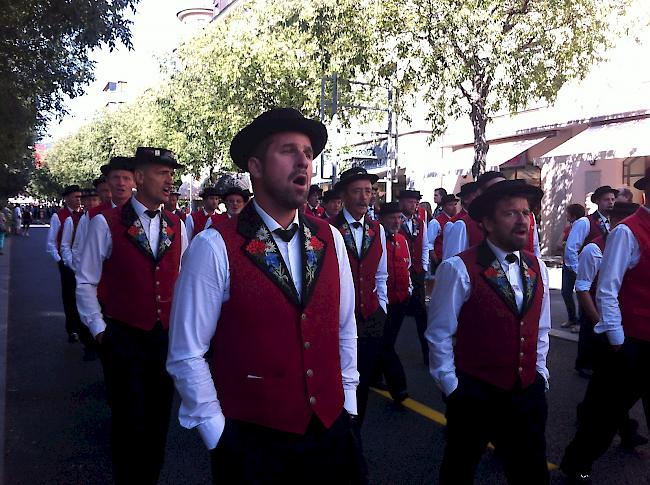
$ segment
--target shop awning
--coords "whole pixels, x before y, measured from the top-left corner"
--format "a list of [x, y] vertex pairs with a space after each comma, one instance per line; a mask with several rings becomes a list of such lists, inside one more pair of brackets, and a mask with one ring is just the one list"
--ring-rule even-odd
[[[511, 168], [525, 166], [528, 161], [527, 150], [534, 146], [546, 138], [546, 136], [532, 138], [498, 143], [492, 142], [488, 151], [486, 161], [486, 170], [498, 170], [501, 168]], [[453, 151], [449, 158], [449, 162], [445, 161], [448, 174], [465, 175], [471, 171], [474, 157], [474, 147], [470, 146]]]
[[623, 158], [650, 155], [650, 118], [600, 125], [590, 127], [544, 155], [540, 160], [548, 160], [558, 157], [568, 157], [575, 159], [593, 160]]

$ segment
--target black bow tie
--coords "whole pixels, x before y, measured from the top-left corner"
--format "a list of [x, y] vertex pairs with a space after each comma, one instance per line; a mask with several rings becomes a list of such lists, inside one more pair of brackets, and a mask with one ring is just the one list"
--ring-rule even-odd
[[357, 221], [356, 221], [351, 224], [351, 226], [356, 229], [357, 229], [361, 227], [361, 223]]
[[506, 255], [505, 260], [510, 264], [515, 263], [519, 261], [519, 259], [515, 254], [511, 253], [510, 253]]
[[160, 212], [160, 210], [144, 210], [145, 214], [151, 219], [155, 218]]
[[297, 230], [298, 226], [294, 223], [287, 229], [281, 229], [279, 228], [274, 230], [273, 233], [280, 237], [284, 242], [288, 243], [291, 241]]

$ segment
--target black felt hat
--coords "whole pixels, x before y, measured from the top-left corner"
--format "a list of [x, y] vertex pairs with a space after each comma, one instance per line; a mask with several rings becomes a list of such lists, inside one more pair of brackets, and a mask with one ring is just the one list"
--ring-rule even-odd
[[117, 156], [110, 159], [109, 163], [101, 166], [100, 171], [104, 176], [108, 176], [109, 173], [114, 170], [123, 170], [132, 171], [134, 170], [133, 159], [132, 157]]
[[322, 188], [317, 185], [314, 184], [309, 187], [309, 190], [308, 195], [310, 195], [310, 196], [315, 193], [322, 194], [323, 192]]
[[101, 175], [101, 176], [93, 180], [93, 186], [96, 188], [100, 185], [107, 182], [106, 177], [103, 175]]
[[221, 197], [224, 199], [230, 195], [237, 195], [241, 196], [246, 203], [250, 199], [251, 193], [246, 189], [236, 186], [230, 186], [222, 193]]
[[593, 203], [597, 203], [600, 198], [604, 195], [610, 193], [614, 194], [614, 198], [618, 195], [619, 191], [615, 189], [608, 185], [604, 186], [602, 186], [597, 188], [593, 193], [591, 197], [591, 202]]
[[376, 183], [379, 178], [377, 175], [368, 173], [366, 169], [360, 166], [356, 166], [344, 171], [340, 175], [340, 180], [335, 184], [334, 189], [339, 192], [346, 186], [351, 183], [358, 180], [368, 180], [372, 184]]
[[526, 197], [529, 201], [531, 206], [536, 205], [541, 199], [543, 195], [543, 191], [539, 188], [529, 184], [522, 180], [507, 180], [498, 182], [484, 190], [484, 192], [473, 200], [468, 209], [469, 214], [472, 219], [480, 222], [482, 218], [491, 213], [496, 203], [504, 198], [516, 196]]
[[341, 196], [339, 192], [336, 190], [331, 189], [323, 193], [322, 203], [324, 204], [330, 201], [335, 200], [341, 200]]
[[221, 195], [217, 188], [212, 186], [208, 186], [203, 189], [199, 195], [202, 199], [211, 196], [221, 196]]
[[99, 195], [95, 188], [93, 187], [89, 187], [91, 188], [86, 188], [82, 189], [82, 197], [92, 197], [97, 196]]
[[647, 187], [650, 180], [650, 167], [648, 167], [645, 172], [645, 176], [638, 180], [633, 184], [636, 189], [641, 190], [645, 190]]
[[387, 202], [380, 205], [380, 207], [379, 216], [383, 216], [395, 213], [402, 213], [402, 210], [398, 202]]
[[474, 193], [478, 190], [479, 190], [479, 185], [475, 182], [468, 182], [460, 187], [460, 192], [456, 194], [461, 200]]
[[404, 189], [399, 192], [398, 198], [399, 200], [413, 198], [411, 199], [421, 200], [422, 196], [420, 192], [418, 190]]
[[133, 161], [135, 167], [147, 164], [155, 164], [167, 166], [176, 169], [183, 168], [183, 166], [178, 163], [173, 152], [167, 149], [150, 147], [138, 147]]
[[488, 171], [481, 174], [476, 180], [478, 187], [482, 189], [485, 185], [487, 183], [492, 180], [501, 178], [505, 179], [506, 178], [501, 172], [497, 171]]
[[456, 196], [452, 194], [448, 194], [448, 195], [443, 196], [441, 200], [440, 205], [443, 206], [448, 203], [453, 202], [458, 202], [459, 200]]
[[67, 186], [63, 189], [63, 190], [61, 194], [62, 198], [72, 193], [78, 192], [82, 192], [82, 190], [79, 185], [75, 184]]
[[289, 132], [296, 132], [305, 134], [310, 139], [314, 157], [318, 156], [323, 150], [327, 142], [328, 137], [326, 127], [321, 122], [304, 117], [299, 111], [292, 108], [275, 108], [263, 113], [238, 132], [233, 139], [230, 146], [230, 155], [237, 166], [244, 171], [248, 171], [248, 160], [256, 151], [260, 143], [270, 136], [278, 133]]

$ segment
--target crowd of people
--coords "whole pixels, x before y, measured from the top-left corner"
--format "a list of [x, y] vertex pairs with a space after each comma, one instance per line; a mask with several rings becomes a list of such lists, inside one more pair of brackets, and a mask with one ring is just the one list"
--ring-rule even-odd
[[[183, 427], [197, 429], [209, 453], [214, 483], [368, 483], [361, 436], [370, 386], [385, 387], [397, 404], [408, 398], [407, 380], [395, 343], [406, 315], [414, 317], [423, 359], [446, 401], [446, 446], [440, 472], [440, 484], [472, 484], [479, 459], [491, 441], [511, 484], [549, 484], [545, 439], [546, 393], [552, 380], [546, 365], [551, 324], [548, 271], [541, 259], [535, 213], [544, 193], [522, 180], [508, 180], [499, 172], [486, 172], [451, 195], [441, 188], [434, 190], [434, 208], [423, 203], [419, 190], [401, 189], [396, 202], [380, 203], [376, 176], [357, 166], [343, 171], [330, 191], [311, 184], [312, 163], [328, 143], [326, 126], [290, 108], [268, 110], [237, 133], [229, 150], [236, 167], [250, 174], [252, 192], [236, 185], [221, 190], [208, 186], [201, 192], [203, 207], [189, 213], [177, 207], [179, 194], [173, 186], [174, 172], [183, 168], [168, 149], [139, 147], [133, 157], [115, 157], [102, 167], [91, 188], [65, 187], [63, 208], [51, 217], [47, 250], [59, 267], [68, 339], [83, 342], [85, 360], [101, 359], [110, 410], [113, 477], [116, 483], [156, 483], [162, 467], [174, 387], [181, 397], [179, 420]], [[599, 210], [588, 216], [570, 207], [567, 211], [576, 222], [567, 233], [564, 280], [578, 290], [581, 312], [569, 313], [571, 322], [580, 321], [581, 359], [589, 359], [592, 375], [585, 398], [578, 410], [578, 429], [560, 467], [576, 484], [589, 481], [591, 464], [607, 449], [616, 431], [632, 447], [645, 442], [627, 413], [636, 400], [650, 398], [644, 373], [650, 364], [649, 301], [644, 277], [650, 268], [650, 208], [616, 200], [617, 190], [601, 186], [592, 197]], [[635, 186], [650, 194], [650, 171]]]

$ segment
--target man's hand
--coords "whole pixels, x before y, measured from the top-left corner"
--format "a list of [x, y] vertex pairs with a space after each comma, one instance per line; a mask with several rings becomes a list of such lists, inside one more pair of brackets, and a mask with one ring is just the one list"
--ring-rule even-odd
[[104, 333], [104, 331], [103, 331], [99, 333], [94, 337], [99, 345], [101, 345], [103, 341]]

